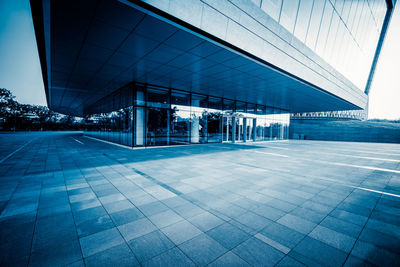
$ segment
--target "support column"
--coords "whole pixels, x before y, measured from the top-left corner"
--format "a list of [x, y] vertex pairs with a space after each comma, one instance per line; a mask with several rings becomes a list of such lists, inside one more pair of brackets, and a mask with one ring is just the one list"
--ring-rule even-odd
[[252, 137], [253, 141], [256, 141], [256, 128], [257, 124], [255, 123], [257, 123], [257, 119], [255, 117], [253, 120], [253, 126]]
[[[135, 110], [136, 115], [135, 130], [135, 146], [143, 146], [145, 141], [145, 111], [144, 107], [136, 107], [136, 112]], [[142, 91], [137, 91], [136, 97], [137, 103], [143, 103], [144, 101], [144, 92]]]
[[246, 142], [247, 140], [247, 118], [243, 118], [243, 142]]
[[232, 143], [235, 143], [236, 127], [236, 117], [232, 117]]

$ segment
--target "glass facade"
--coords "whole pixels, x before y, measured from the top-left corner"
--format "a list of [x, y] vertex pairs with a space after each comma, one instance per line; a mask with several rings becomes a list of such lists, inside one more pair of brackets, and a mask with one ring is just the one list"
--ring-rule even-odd
[[385, 0], [262, 0], [258, 1], [252, 1], [257, 5], [265, 12], [331, 65], [361, 89], [364, 90], [372, 63], [387, 8]]
[[87, 130], [85, 134], [108, 141], [129, 146], [153, 146], [194, 144], [228, 142], [241, 142], [288, 139], [289, 115], [287, 111], [261, 105], [191, 93], [178, 90], [154, 87], [137, 84], [131, 84], [122, 88], [97, 102], [85, 111], [88, 114], [95, 114], [90, 116], [93, 123], [91, 128]]

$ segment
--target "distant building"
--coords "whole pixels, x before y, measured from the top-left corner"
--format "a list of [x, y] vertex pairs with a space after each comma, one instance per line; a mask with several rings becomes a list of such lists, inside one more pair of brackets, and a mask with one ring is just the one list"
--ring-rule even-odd
[[47, 99], [50, 108], [62, 113], [80, 116], [93, 114], [99, 125], [96, 131], [86, 132], [90, 135], [129, 146], [144, 146], [220, 142], [242, 142], [262, 140], [287, 139], [290, 114], [297, 116], [341, 116], [352, 112], [336, 112], [344, 110], [364, 110], [367, 105], [369, 88], [395, 1], [371, 0], [352, 1], [334, 0], [185, 0], [143, 1], [128, 0], [114, 1], [31, 0], [31, 4]]

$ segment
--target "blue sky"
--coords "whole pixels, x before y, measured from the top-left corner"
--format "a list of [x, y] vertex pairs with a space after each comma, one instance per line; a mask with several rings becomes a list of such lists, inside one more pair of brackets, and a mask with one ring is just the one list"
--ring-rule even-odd
[[[45, 95], [44, 90], [39, 60], [30, 10], [29, 0], [0, 0], [0, 88], [6, 88], [12, 91], [19, 102], [33, 104], [46, 105]], [[400, 119], [400, 84], [398, 80], [400, 73], [398, 65], [400, 61], [400, 10], [397, 5], [389, 28], [376, 71], [370, 94], [369, 113], [369, 118], [396, 119]]]

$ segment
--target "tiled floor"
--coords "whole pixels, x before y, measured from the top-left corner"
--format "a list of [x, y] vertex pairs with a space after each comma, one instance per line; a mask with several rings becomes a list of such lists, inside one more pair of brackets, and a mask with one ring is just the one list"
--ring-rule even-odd
[[[294, 141], [236, 144], [214, 144], [132, 150], [104, 143], [76, 134], [51, 133], [33, 134], [19, 134], [14, 135], [0, 134], [2, 159], [6, 158], [0, 165], [0, 266], [30, 265], [53, 266], [183, 266], [202, 265], [221, 266], [273, 265], [282, 266], [314, 265], [343, 266], [372, 265], [391, 266], [400, 265], [400, 144], [384, 144], [302, 141]], [[7, 158], [9, 153], [21, 149]]]

